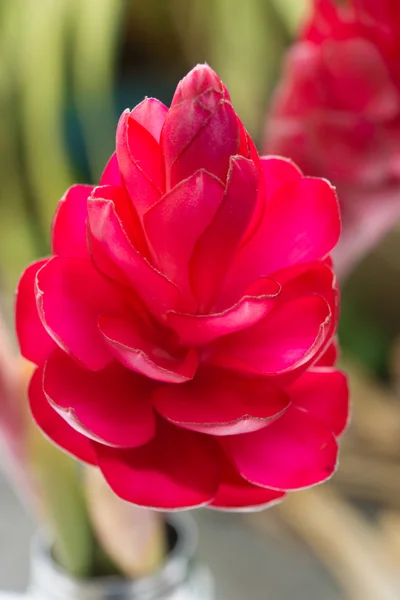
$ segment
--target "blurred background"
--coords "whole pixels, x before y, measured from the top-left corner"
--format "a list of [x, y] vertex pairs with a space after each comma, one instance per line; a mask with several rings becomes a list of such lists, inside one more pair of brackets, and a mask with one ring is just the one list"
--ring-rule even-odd
[[[115, 127], [121, 111], [152, 95], [168, 104], [178, 80], [197, 62], [208, 62], [228, 85], [234, 106], [257, 144], [261, 143], [265, 114], [282, 65], [282, 57], [311, 6], [307, 0], [34, 0], [0, 0], [0, 275], [1, 307], [7, 323], [12, 330], [13, 293], [20, 274], [26, 264], [49, 253], [49, 226], [58, 200], [73, 182], [96, 183], [114, 147]], [[387, 579], [400, 577], [400, 227], [396, 227], [355, 269], [344, 285], [340, 334], [343, 367], [350, 373], [353, 405], [353, 423], [343, 442], [341, 467], [331, 483], [318, 490], [296, 494], [280, 507], [253, 515], [227, 515], [200, 510], [196, 516], [200, 526], [200, 554], [212, 566], [221, 599], [276, 600], [384, 600]], [[28, 543], [35, 525], [5, 477], [0, 475], [0, 589], [23, 590], [28, 568]]]

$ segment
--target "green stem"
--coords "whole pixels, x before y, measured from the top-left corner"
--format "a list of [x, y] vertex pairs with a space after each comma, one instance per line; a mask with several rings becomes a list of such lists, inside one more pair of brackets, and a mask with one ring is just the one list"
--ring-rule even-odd
[[89, 577], [93, 572], [94, 550], [95, 546], [82, 486], [80, 469], [77, 462], [48, 442], [36, 429], [31, 437], [30, 454], [33, 473], [38, 491], [40, 504], [39, 508], [49, 529], [54, 542], [54, 555], [63, 568], [75, 577]]

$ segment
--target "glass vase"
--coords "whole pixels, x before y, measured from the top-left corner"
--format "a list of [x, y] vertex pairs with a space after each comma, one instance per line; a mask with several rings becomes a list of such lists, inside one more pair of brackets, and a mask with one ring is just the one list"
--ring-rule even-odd
[[56, 564], [51, 555], [50, 549], [41, 536], [35, 538], [32, 547], [30, 580], [26, 600], [213, 600], [214, 595], [212, 578], [208, 568], [198, 562], [195, 556], [197, 544], [197, 528], [192, 518], [186, 513], [166, 516], [170, 546], [164, 565], [155, 574], [136, 580], [127, 580], [117, 577], [101, 577], [88, 580], [81, 580], [72, 578]]

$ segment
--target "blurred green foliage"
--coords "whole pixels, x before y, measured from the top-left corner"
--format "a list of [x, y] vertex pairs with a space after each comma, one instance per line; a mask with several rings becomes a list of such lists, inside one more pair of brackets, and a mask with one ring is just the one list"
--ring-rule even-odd
[[372, 373], [380, 379], [384, 381], [388, 380], [390, 376], [388, 365], [390, 358], [390, 352], [396, 336], [396, 332], [378, 323], [373, 319], [366, 308], [362, 306], [362, 302], [359, 302], [350, 295], [343, 294], [343, 298], [339, 328], [339, 335], [342, 351], [346, 356], [355, 357]]

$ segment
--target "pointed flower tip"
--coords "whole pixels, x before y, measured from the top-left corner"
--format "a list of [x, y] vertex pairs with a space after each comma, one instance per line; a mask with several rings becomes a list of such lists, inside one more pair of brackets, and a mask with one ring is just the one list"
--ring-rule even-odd
[[208, 64], [204, 63], [205, 64], [198, 64], [179, 82], [173, 99], [172, 104], [176, 104], [185, 100], [200, 96], [202, 94], [206, 91], [212, 89], [226, 98], [230, 100], [228, 91], [216, 73]]

